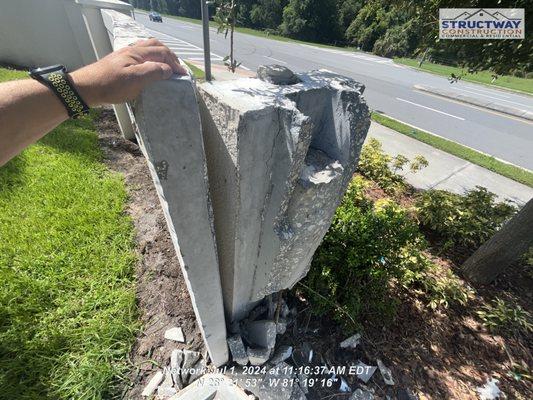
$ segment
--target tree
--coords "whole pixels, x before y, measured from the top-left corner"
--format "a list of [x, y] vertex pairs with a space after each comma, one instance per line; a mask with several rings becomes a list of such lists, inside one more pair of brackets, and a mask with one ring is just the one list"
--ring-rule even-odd
[[475, 283], [487, 284], [494, 280], [500, 273], [526, 253], [533, 244], [533, 198], [529, 202], [490, 239], [486, 242], [463, 264], [462, 269], [465, 276]]
[[289, 1], [286, 0], [259, 0], [251, 7], [250, 20], [254, 27], [260, 28], [277, 29], [282, 22], [283, 10]]
[[285, 8], [283, 12], [283, 22], [281, 26], [281, 30], [285, 35], [304, 40], [308, 40], [322, 42], [332, 42], [340, 37], [339, 30], [337, 12], [337, 4], [336, 0], [291, 0]]
[[225, 64], [231, 72], [235, 73], [236, 68], [241, 64], [234, 59], [234, 34], [236, 22], [237, 6], [235, 0], [220, 0], [217, 4], [217, 11], [214, 19], [218, 26], [218, 33], [224, 33], [225, 37], [230, 36], [230, 54], [223, 59]]

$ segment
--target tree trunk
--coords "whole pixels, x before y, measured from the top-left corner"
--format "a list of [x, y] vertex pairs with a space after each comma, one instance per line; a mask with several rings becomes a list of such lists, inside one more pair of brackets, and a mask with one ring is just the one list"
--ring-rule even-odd
[[521, 256], [526, 253], [533, 244], [533, 198], [526, 205], [491, 238], [486, 242], [463, 264], [462, 269], [465, 276], [473, 282], [477, 283], [486, 284], [492, 281], [504, 270]]

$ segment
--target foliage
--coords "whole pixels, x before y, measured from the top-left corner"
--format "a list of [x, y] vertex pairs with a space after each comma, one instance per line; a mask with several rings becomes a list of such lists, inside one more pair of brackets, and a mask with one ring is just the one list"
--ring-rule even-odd
[[234, 34], [236, 22], [237, 4], [236, 6], [235, 0], [219, 0], [217, 3], [217, 10], [214, 19], [218, 26], [218, 33], [224, 33], [226, 39], [229, 33], [230, 37], [230, 54], [223, 59], [224, 63], [233, 74], [236, 69], [241, 63], [237, 62], [234, 57]]
[[[137, 327], [133, 265], [135, 261], [132, 223], [125, 213], [127, 194], [121, 177], [108, 171], [101, 162], [102, 156], [91, 117], [65, 123], [0, 169], [0, 295], [0, 399], [38, 400], [87, 399], [110, 399], [120, 394], [121, 380], [128, 371], [127, 358]], [[0, 77], [27, 77], [26, 73], [0, 69]]]
[[478, 247], [495, 233], [499, 227], [517, 211], [515, 207], [507, 203], [496, 203], [496, 195], [479, 186], [462, 196], [442, 190], [428, 190], [419, 195], [416, 203], [417, 213], [421, 226], [437, 235], [444, 243], [445, 247], [459, 245], [474, 249]]
[[411, 172], [416, 172], [422, 169], [428, 165], [427, 160], [422, 156], [416, 156], [412, 161], [400, 154], [394, 157], [392, 157], [383, 151], [381, 143], [376, 138], [371, 138], [363, 147], [360, 157], [358, 167], [358, 171], [367, 178], [372, 180], [378, 184], [383, 190], [390, 194], [401, 191], [405, 188], [405, 182], [403, 176], [398, 173], [408, 167]]
[[333, 42], [339, 37], [339, 33], [337, 11], [337, 4], [336, 0], [290, 0], [283, 12], [283, 21], [280, 27], [280, 31], [286, 35], [294, 38], [322, 42]]
[[493, 332], [504, 333], [517, 333], [522, 332], [525, 334], [529, 334], [533, 333], [533, 320], [531, 314], [523, 309], [518, 305], [514, 307], [509, 306], [505, 301], [499, 298], [495, 298], [491, 303], [483, 306], [481, 310], [477, 311], [477, 314], [482, 321], [484, 326]]
[[302, 285], [307, 291], [312, 302], [314, 311], [320, 314], [331, 313], [335, 319], [342, 323], [350, 330], [360, 329], [365, 321], [387, 321], [393, 318], [399, 299], [395, 291], [404, 289], [415, 290], [425, 299], [430, 307], [445, 307], [452, 302], [465, 302], [467, 297], [466, 292], [453, 275], [438, 273], [438, 269], [424, 254], [426, 244], [415, 223], [409, 216], [408, 211], [389, 199], [382, 199], [374, 203], [365, 197], [364, 190], [368, 183], [361, 177], [356, 177], [351, 183], [328, 232], [314, 256], [310, 272]]

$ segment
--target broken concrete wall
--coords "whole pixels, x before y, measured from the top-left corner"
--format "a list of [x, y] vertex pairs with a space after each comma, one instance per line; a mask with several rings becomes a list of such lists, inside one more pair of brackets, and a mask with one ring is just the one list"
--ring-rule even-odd
[[354, 81], [326, 71], [315, 71], [297, 76], [301, 82], [292, 85], [277, 85], [254, 79], [200, 84], [199, 90], [210, 186], [215, 216], [215, 226], [226, 315], [229, 321], [237, 321], [243, 318], [255, 304], [267, 295], [292, 286], [307, 273], [313, 254], [328, 229], [334, 213], [355, 170], [359, 154], [369, 126], [369, 111], [362, 97], [363, 87]]
[[[174, 76], [168, 80], [155, 83], [146, 88], [135, 102], [129, 105], [137, 128], [136, 136], [148, 163], [167, 221], [169, 229], [189, 291], [198, 322], [213, 363], [218, 367], [228, 361], [228, 351], [226, 341], [226, 327], [222, 302], [222, 295], [207, 175], [201, 124], [194, 80], [189, 76]], [[126, 16], [112, 11], [102, 11], [112, 37], [115, 50], [150, 36], [143, 26]]]

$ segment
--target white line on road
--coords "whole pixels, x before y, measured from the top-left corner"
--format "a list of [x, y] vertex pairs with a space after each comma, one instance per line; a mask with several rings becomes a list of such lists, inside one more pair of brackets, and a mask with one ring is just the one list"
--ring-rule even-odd
[[264, 57], [272, 60], [278, 62], [285, 64], [287, 64], [287, 62], [277, 59], [273, 57], [268, 56], [264, 56]]
[[477, 95], [477, 96], [481, 96], [493, 99], [500, 101], [514, 104], [519, 105], [523, 107], [530, 108], [528, 105], [521, 103], [509, 100], [501, 99], [503, 98], [495, 97], [490, 95], [479, 93], [475, 91], [468, 90], [459, 88], [455, 88], [458, 90]]
[[469, 89], [475, 91], [481, 92], [484, 93], [488, 93], [495, 96], [506, 98], [511, 98], [508, 96], [503, 94], [497, 93], [499, 94], [496, 94], [492, 91], [480, 89], [478, 88], [474, 88], [469, 86]]
[[396, 97], [397, 100], [411, 104], [419, 107], [433, 111], [441, 114], [446, 115], [450, 117], [464, 121], [465, 119], [461, 117], [456, 116], [445, 112], [428, 107], [420, 104], [416, 103], [400, 98]]

